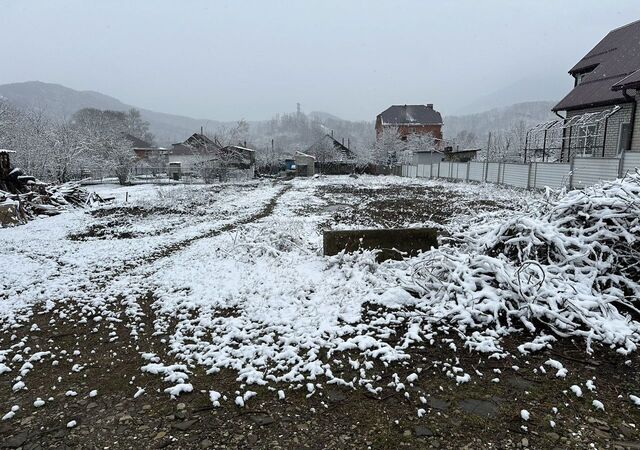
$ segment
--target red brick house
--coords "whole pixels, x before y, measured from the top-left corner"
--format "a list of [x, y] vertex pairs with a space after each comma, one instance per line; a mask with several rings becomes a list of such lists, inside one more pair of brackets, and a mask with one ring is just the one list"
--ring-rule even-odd
[[425, 105], [394, 105], [377, 115], [375, 128], [377, 137], [379, 138], [384, 128], [397, 128], [403, 139], [410, 134], [424, 134], [431, 133], [438, 141], [442, 141], [442, 129], [443, 121], [440, 113], [433, 108], [433, 104]]

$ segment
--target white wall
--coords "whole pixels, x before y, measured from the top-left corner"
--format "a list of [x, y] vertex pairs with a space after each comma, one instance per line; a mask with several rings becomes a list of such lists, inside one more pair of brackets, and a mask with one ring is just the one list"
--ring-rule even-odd
[[485, 164], [481, 162], [469, 162], [469, 174], [468, 179], [475, 181], [484, 181]]
[[623, 157], [622, 171], [622, 175], [629, 172], [634, 172], [637, 168], [640, 172], [640, 152], [626, 152]]
[[535, 162], [526, 164], [519, 163], [479, 162], [458, 163], [454, 162], [442, 162], [430, 165], [408, 165], [402, 166], [402, 177], [448, 178], [469, 181], [483, 181], [523, 188], [535, 189], [542, 189], [548, 187], [555, 189], [565, 188], [580, 188], [592, 185], [601, 181], [612, 180], [630, 171], [640, 170], [640, 152], [626, 152], [621, 157], [613, 158], [574, 158], [572, 163]]
[[508, 163], [503, 165], [502, 182], [509, 185], [524, 188], [528, 188], [530, 164], [514, 164]]
[[578, 188], [592, 185], [605, 180], [617, 179], [620, 161], [618, 158], [575, 158], [573, 166], [572, 186]]
[[555, 189], [559, 189], [563, 187], [568, 187], [570, 179], [571, 169], [571, 165], [568, 163], [556, 163], [538, 162], [532, 164], [529, 183], [530, 188], [541, 188], [549, 187]]

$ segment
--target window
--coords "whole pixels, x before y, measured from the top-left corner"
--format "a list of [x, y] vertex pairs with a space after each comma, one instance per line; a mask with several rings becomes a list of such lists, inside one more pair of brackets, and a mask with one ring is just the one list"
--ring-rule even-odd
[[594, 148], [595, 148], [597, 139], [597, 125], [594, 124], [590, 125], [580, 126], [578, 130], [578, 134], [576, 151], [576, 155], [583, 156], [592, 156]]
[[576, 75], [576, 86], [581, 84], [584, 78], [587, 74], [588, 73], [579, 73], [577, 74]]
[[631, 123], [621, 123], [618, 138], [618, 142], [617, 151], [619, 155], [623, 151], [627, 151], [630, 149], [631, 139]]

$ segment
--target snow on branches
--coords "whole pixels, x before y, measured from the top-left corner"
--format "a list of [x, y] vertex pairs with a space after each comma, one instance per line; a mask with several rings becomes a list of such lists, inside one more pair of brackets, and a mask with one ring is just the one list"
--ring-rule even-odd
[[462, 331], [473, 330], [466, 346], [492, 352], [499, 348], [499, 339], [515, 327], [523, 327], [533, 334], [542, 335], [549, 331], [557, 336], [579, 336], [586, 341], [587, 351], [591, 352], [593, 341], [613, 346], [622, 354], [627, 354], [637, 349], [640, 337], [640, 174], [636, 173], [614, 181], [549, 197], [547, 203], [524, 215], [512, 217], [502, 222], [492, 219], [468, 228], [453, 236], [452, 242], [463, 243], [458, 245], [445, 245], [431, 252], [416, 265], [413, 280], [424, 294], [422, 309], [436, 321], [444, 320], [455, 323]]

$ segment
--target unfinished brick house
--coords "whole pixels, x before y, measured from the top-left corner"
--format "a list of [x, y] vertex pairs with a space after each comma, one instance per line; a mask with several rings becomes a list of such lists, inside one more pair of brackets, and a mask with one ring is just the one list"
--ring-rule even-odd
[[404, 141], [409, 134], [425, 134], [430, 133], [437, 139], [437, 143], [442, 141], [442, 129], [443, 121], [440, 113], [433, 108], [433, 104], [425, 105], [394, 105], [377, 115], [375, 128], [378, 139], [385, 128], [397, 128]]

